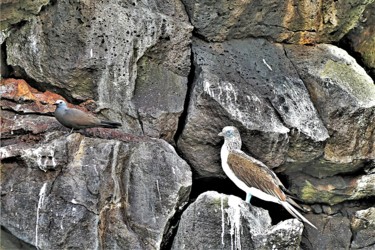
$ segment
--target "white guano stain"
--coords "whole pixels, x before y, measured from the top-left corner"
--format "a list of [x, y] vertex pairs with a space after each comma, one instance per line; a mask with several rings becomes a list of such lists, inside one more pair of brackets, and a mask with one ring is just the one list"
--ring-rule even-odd
[[242, 226], [241, 219], [241, 203], [242, 201], [238, 197], [230, 196], [228, 198], [228, 207], [226, 211], [228, 215], [227, 220], [227, 222], [230, 226], [229, 233], [230, 231], [231, 241], [231, 249], [234, 250], [240, 250], [242, 249], [241, 242]]
[[223, 201], [223, 197], [222, 196], [220, 197], [221, 201], [221, 205], [222, 221], [222, 226], [221, 239], [221, 243], [224, 248], [225, 244], [224, 240], [225, 230], [225, 214]]
[[158, 180], [156, 180], [156, 184], [159, 198], [159, 199], [161, 203], [161, 195], [160, 191], [159, 184]]
[[119, 203], [121, 198], [120, 189], [119, 180], [117, 176], [117, 162], [120, 145], [121, 144], [120, 142], [116, 142], [113, 149], [113, 156], [111, 172], [111, 176], [113, 180], [114, 184], [113, 197], [112, 202], [115, 204]]
[[262, 129], [266, 131], [278, 132], [284, 134], [289, 132], [289, 129], [281, 124], [277, 117], [274, 115], [269, 118], [270, 122], [267, 127], [264, 127], [264, 124], [259, 124], [252, 118], [255, 116], [262, 116], [264, 111], [258, 109], [254, 111], [248, 107], [258, 107], [256, 104], [262, 102], [257, 95], [248, 91], [251, 95], [245, 95], [245, 97], [239, 101], [240, 97], [245, 94], [241, 92], [230, 82], [229, 82], [216, 79], [204, 80], [203, 85], [204, 91], [215, 100], [219, 102], [231, 115], [234, 119], [242, 122], [246, 127], [256, 129], [254, 128]]
[[269, 64], [267, 63], [265, 59], [262, 60], [263, 62], [268, 68], [268, 70], [269, 68], [272, 72], [273, 70]]
[[45, 197], [46, 190], [47, 184], [47, 183], [46, 181], [41, 188], [39, 194], [39, 198], [37, 210], [36, 228], [35, 231], [35, 245], [37, 249], [39, 249], [38, 245], [39, 241], [38, 235], [39, 227], [39, 212], [43, 205], [43, 204]]

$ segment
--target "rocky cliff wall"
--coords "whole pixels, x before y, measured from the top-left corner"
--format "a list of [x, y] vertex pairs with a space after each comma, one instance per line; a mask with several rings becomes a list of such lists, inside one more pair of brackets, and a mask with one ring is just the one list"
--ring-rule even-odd
[[[17, 0], [1, 2], [1, 161], [1, 223], [4, 248], [16, 247], [44, 249], [272, 249], [371, 249], [375, 247], [375, 223], [373, 207], [375, 203], [375, 87], [374, 82], [375, 40], [375, 5], [373, 0], [341, 1], [170, 1], [164, 0], [142, 1], [34, 1], [27, 4]], [[298, 198], [306, 211], [304, 215], [318, 227], [317, 231], [293, 218], [278, 205], [253, 199], [250, 206], [243, 201], [245, 194], [226, 178], [220, 166], [220, 148], [223, 140], [216, 135], [228, 124], [238, 127], [242, 135], [244, 151], [268, 165]], [[122, 128], [114, 130], [97, 128], [71, 132], [55, 121], [53, 103], [59, 99], [67, 100], [71, 106], [101, 117], [121, 122]], [[23, 241], [17, 244], [8, 237], [9, 233]]]

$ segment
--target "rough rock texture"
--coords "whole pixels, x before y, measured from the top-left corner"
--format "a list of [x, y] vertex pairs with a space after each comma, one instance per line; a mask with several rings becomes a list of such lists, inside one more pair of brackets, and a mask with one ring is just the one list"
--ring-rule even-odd
[[279, 42], [306, 44], [320, 42], [328, 42], [337, 41], [355, 26], [365, 7], [374, 0], [339, 1], [311, 1], [307, 0], [299, 1], [277, 1], [273, 0], [261, 1], [242, 1], [238, 0], [230, 1], [222, 0], [218, 1], [214, 0], [203, 1], [199, 0], [181, 0], [184, 2], [191, 21], [199, 35], [210, 41], [219, 41], [250, 37], [266, 37]]
[[286, 48], [287, 54], [297, 69], [299, 74], [309, 91], [311, 99], [318, 111], [320, 116], [330, 133], [330, 138], [324, 148], [324, 159], [336, 163], [345, 163], [352, 162], [363, 159], [375, 159], [375, 89], [374, 82], [347, 52], [332, 45], [318, 45], [311, 47], [306, 47], [302, 48], [298, 46], [288, 45]]
[[38, 14], [41, 10], [41, 8], [49, 3], [49, 0], [24, 1], [20, 0], [3, 0], [0, 4], [1, 13], [0, 18], [0, 32], [9, 29], [12, 25], [16, 24], [21, 21], [29, 20], [32, 17]]
[[267, 211], [257, 207], [251, 206], [239, 198], [234, 196], [229, 196], [211, 191], [200, 195], [195, 202], [190, 205], [183, 214], [180, 223], [172, 248], [176, 249], [298, 249], [303, 228], [303, 224], [296, 219], [292, 219], [281, 222], [273, 227], [271, 221]]
[[[75, 133], [67, 136], [57, 132], [46, 134], [45, 139], [38, 144], [29, 146], [10, 158], [6, 157], [8, 148], [2, 148], [1, 153], [3, 162], [2, 166], [1, 221], [2, 225], [19, 238], [42, 249], [78, 248], [91, 249], [103, 248], [108, 249], [158, 249], [165, 243], [164, 235], [168, 232], [172, 218], [188, 199], [191, 185], [191, 173], [187, 164], [177, 156], [173, 148], [162, 140], [153, 140], [123, 143], [118, 141], [89, 138]], [[17, 161], [8, 161], [15, 158]]]
[[306, 227], [306, 231], [302, 240], [302, 249], [349, 249], [352, 235], [350, 228], [350, 222], [348, 218], [340, 215], [327, 215], [329, 216], [323, 214], [318, 216], [310, 215], [309, 214], [305, 217], [312, 222], [321, 225], [318, 231], [317, 230]]
[[354, 176], [338, 176], [323, 178], [324, 179], [315, 178], [309, 175], [298, 174], [294, 174], [290, 177], [288, 179], [291, 184], [290, 189], [306, 202], [311, 204], [316, 203], [321, 203], [333, 205], [350, 200], [357, 200], [365, 198], [374, 197], [375, 195], [375, 172], [362, 175]]
[[143, 60], [138, 64], [139, 68], [134, 93], [133, 102], [138, 111], [139, 116], [141, 121], [142, 129], [145, 134], [152, 137], [161, 137], [170, 142], [172, 141], [178, 125], [178, 119], [183, 110], [187, 88], [186, 78], [167, 70], [162, 66], [154, 63], [148, 59], [149, 60]]
[[[310, 93], [311, 99], [318, 111], [319, 115], [328, 129], [330, 136], [325, 145], [322, 157], [316, 160], [316, 164], [301, 164], [302, 171], [315, 177], [322, 178], [344, 173], [352, 173], [364, 168], [370, 159], [375, 159], [375, 89], [374, 82], [358, 64], [346, 52], [331, 45], [319, 45], [312, 47], [306, 47], [302, 49], [298, 46], [288, 45], [286, 49], [287, 55], [294, 64]], [[325, 203], [334, 204], [340, 201], [373, 196], [375, 187], [371, 184], [373, 178], [371, 174], [362, 176], [330, 178], [323, 180], [309, 182], [305, 181], [299, 182], [297, 178], [290, 178], [293, 187], [298, 187], [293, 190], [299, 193], [310, 202], [320, 201]], [[314, 195], [319, 193], [320, 198]], [[309, 180], [314, 178], [304, 177]], [[311, 188], [311, 182], [315, 187]]]
[[286, 56], [282, 46], [270, 43], [262, 39], [235, 40], [222, 43], [209, 44], [195, 38], [193, 45], [195, 71], [194, 88], [191, 96], [186, 124], [178, 145], [184, 156], [201, 177], [222, 173], [219, 161], [219, 149], [222, 143], [217, 135], [223, 126], [233, 124], [237, 126], [242, 133], [244, 147], [257, 158], [272, 166], [278, 166], [285, 161], [285, 154], [288, 149], [288, 132], [292, 129], [296, 129], [319, 143], [329, 137], [328, 133], [309, 98], [308, 92], [293, 66]]
[[[267, 209], [274, 220], [282, 222], [272, 227], [264, 210], [249, 206], [235, 197], [215, 194], [194, 199], [207, 190], [215, 190], [223, 193], [243, 195], [230, 180], [224, 180], [219, 157], [222, 140], [217, 135], [224, 125], [233, 125], [239, 127], [243, 140], [243, 150], [273, 168], [285, 185], [303, 201], [307, 216], [318, 228], [305, 227], [300, 245], [301, 249], [374, 249], [373, 207], [375, 203], [375, 84], [360, 65], [373, 77], [374, 0], [274, 1], [228, 1], [158, 0], [142, 1], [104, 0], [67, 1], [22, 1], [6, 0], [1, 2], [1, 42], [0, 72], [3, 77], [19, 79], [2, 79], [0, 84], [1, 180], [1, 228], [41, 249], [83, 248], [88, 249], [137, 249], [202, 248], [273, 248], [298, 247], [302, 225], [294, 220], [285, 220], [291, 216], [275, 204], [254, 200]], [[122, 128], [113, 130], [102, 128], [87, 129], [71, 134], [53, 118], [54, 102], [62, 98], [72, 106], [123, 123]], [[191, 165], [194, 175], [192, 196], [187, 199], [192, 181], [188, 165], [179, 158], [168, 143], [175, 145], [179, 155]], [[264, 233], [254, 233], [254, 228], [263, 229]], [[248, 224], [261, 223], [249, 229]], [[194, 231], [197, 225], [204, 231]], [[350, 56], [337, 45], [349, 51]]]
[[375, 246], [375, 208], [373, 207], [365, 210], [357, 211], [351, 222], [351, 227], [353, 234], [353, 240], [351, 246], [352, 249], [373, 249]]
[[318, 225], [318, 231], [310, 227], [305, 227], [302, 238], [301, 245], [301, 249], [353, 249], [353, 241], [355, 237], [355, 232], [352, 226], [355, 215], [358, 211], [363, 209], [366, 210], [370, 204], [374, 204], [374, 200], [368, 199], [369, 200], [350, 201], [346, 201], [333, 206], [316, 204], [312, 206], [313, 213], [306, 214], [306, 218], [307, 218], [316, 225]]
[[358, 53], [358, 58], [364, 65], [369, 71], [369, 73], [374, 79], [375, 77], [375, 30], [375, 2], [367, 6], [360, 20], [357, 24], [355, 28], [350, 31], [344, 38], [342, 42], [344, 45], [348, 45], [349, 48], [356, 53]]
[[[87, 1], [81, 2], [57, 1], [46, 9], [40, 16], [33, 18], [18, 31], [11, 34], [7, 41], [7, 62], [11, 65], [35, 80], [45, 84], [44, 88], [54, 89], [67, 96], [81, 100], [97, 98], [101, 110], [118, 120], [122, 119], [125, 130], [137, 134], [142, 134], [142, 120], [145, 119], [146, 133], [151, 130], [150, 135], [161, 137], [166, 134], [165, 138], [170, 140], [170, 133], [174, 135], [178, 118], [182, 111], [185, 98], [190, 53], [189, 46], [192, 27], [187, 21], [187, 17], [182, 4], [178, 1], [170, 2], [151, 1], [146, 5], [141, 2], [132, 4], [121, 1]], [[154, 109], [147, 109], [142, 105], [135, 107], [131, 100], [136, 89], [144, 89], [142, 79], [136, 82], [139, 61], [145, 68], [152, 67], [154, 69], [142, 71], [141, 76], [145, 79], [152, 79], [160, 86], [151, 90], [163, 93], [161, 86], [169, 88], [178, 87], [176, 102], [166, 103], [166, 110]], [[149, 129], [150, 124], [156, 123], [158, 127], [163, 127], [165, 123], [169, 123], [163, 129]], [[153, 76], [158, 71], [157, 77]]]

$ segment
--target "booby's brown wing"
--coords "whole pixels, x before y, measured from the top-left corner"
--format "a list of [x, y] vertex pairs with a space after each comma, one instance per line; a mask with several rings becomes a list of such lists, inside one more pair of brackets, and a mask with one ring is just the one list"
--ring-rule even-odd
[[279, 186], [282, 184], [275, 174], [265, 165], [259, 161], [247, 155], [239, 150], [229, 152], [227, 163], [236, 176], [247, 185], [258, 189], [266, 193], [276, 197], [282, 201], [286, 201], [286, 196]]

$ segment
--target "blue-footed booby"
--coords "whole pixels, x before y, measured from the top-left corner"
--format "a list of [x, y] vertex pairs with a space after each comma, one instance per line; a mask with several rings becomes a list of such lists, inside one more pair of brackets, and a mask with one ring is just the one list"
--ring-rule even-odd
[[58, 100], [54, 103], [57, 107], [54, 113], [55, 117], [60, 123], [66, 127], [73, 129], [78, 129], [98, 127], [111, 128], [117, 128], [121, 126], [121, 123], [105, 120], [101, 120], [90, 114], [77, 109], [72, 108], [68, 108], [66, 103], [62, 100]]
[[237, 128], [232, 126], [228, 126], [223, 128], [223, 129], [218, 135], [224, 137], [224, 143], [221, 149], [221, 155], [222, 167], [226, 175], [242, 190], [246, 193], [246, 202], [250, 203], [251, 195], [263, 200], [280, 204], [294, 217], [307, 223], [316, 229], [316, 227], [296, 210], [293, 206], [294, 206], [302, 210], [302, 208], [287, 195], [283, 192], [289, 193], [274, 172], [267, 167], [264, 163], [244, 153], [241, 149], [242, 144], [240, 134]]

